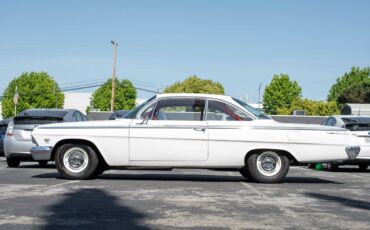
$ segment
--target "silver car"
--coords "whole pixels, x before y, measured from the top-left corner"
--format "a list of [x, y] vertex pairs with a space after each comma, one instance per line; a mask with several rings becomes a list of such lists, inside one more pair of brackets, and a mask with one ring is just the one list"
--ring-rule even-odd
[[358, 136], [360, 142], [361, 152], [355, 160], [351, 160], [345, 161], [339, 164], [337, 163], [327, 163], [327, 167], [329, 171], [334, 171], [338, 169], [339, 165], [358, 165], [362, 171], [366, 171], [370, 162], [370, 116], [341, 115], [335, 115], [330, 117], [323, 121], [321, 125], [339, 127], [348, 129], [354, 135]]
[[[35, 146], [32, 142], [31, 138], [31, 134], [34, 128], [41, 124], [45, 124], [63, 122], [70, 122], [87, 121], [86, 116], [79, 111], [74, 109], [31, 109], [20, 112], [14, 119], [10, 121], [7, 128], [5, 137], [4, 142], [4, 150], [5, 156], [7, 160], [8, 167], [18, 167], [21, 161], [34, 161], [30, 152], [31, 148]], [[39, 161], [40, 166], [47, 166], [47, 161]]]

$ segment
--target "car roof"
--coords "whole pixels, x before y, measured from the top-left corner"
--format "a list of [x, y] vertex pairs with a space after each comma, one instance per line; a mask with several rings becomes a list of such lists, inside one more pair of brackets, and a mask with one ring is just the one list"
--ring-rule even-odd
[[217, 99], [230, 100], [231, 98], [230, 96], [214, 94], [210, 94], [196, 93], [164, 93], [160, 94], [157, 94], [157, 98], [174, 97], [201, 97]]
[[64, 117], [70, 113], [76, 112], [76, 111], [80, 112], [78, 110], [74, 109], [28, 109], [19, 113], [16, 117], [36, 116], [40, 116], [59, 117]]

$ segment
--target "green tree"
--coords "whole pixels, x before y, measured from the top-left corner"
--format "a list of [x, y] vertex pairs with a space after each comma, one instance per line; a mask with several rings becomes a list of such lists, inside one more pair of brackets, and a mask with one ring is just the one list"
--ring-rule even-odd
[[28, 73], [26, 72], [11, 81], [3, 93], [2, 108], [2, 113], [3, 117], [10, 117], [15, 115], [13, 99], [17, 88], [19, 97], [17, 107], [17, 112], [23, 111], [23, 110], [31, 108], [62, 108], [64, 103], [64, 94], [60, 90], [55, 80], [45, 72], [32, 72]]
[[213, 82], [212, 80], [198, 78], [196, 75], [194, 75], [187, 78], [183, 81], [181, 82], [177, 82], [165, 88], [164, 93], [198, 93], [217, 94], [224, 94], [224, 88], [221, 83], [217, 82]]
[[348, 74], [347, 72], [341, 77], [337, 78], [335, 85], [334, 83], [333, 85], [329, 91], [327, 98], [328, 101], [335, 101], [339, 102], [338, 99], [342, 94], [343, 96], [343, 91], [347, 89], [349, 87], [358, 83], [365, 83], [370, 81], [370, 67], [362, 68], [362, 69], [358, 67], [352, 67], [350, 72]]
[[317, 116], [329, 116], [335, 114], [339, 114], [340, 111], [338, 109], [337, 103], [333, 101], [328, 102], [324, 101], [313, 101], [315, 100], [296, 98], [298, 99], [294, 100], [289, 108], [283, 107], [285, 108], [279, 108], [277, 109], [277, 113], [283, 115], [290, 115], [292, 114], [294, 110], [304, 110], [306, 115]]
[[293, 102], [301, 97], [301, 88], [296, 81], [291, 81], [288, 75], [284, 74], [274, 75], [272, 80], [269, 85], [266, 86], [263, 96], [263, 106], [266, 112], [270, 114], [277, 114], [279, 109], [290, 108]]
[[368, 82], [361, 82], [352, 85], [343, 90], [343, 91], [339, 96], [337, 100], [339, 104], [352, 103], [370, 103], [370, 83]]
[[[136, 102], [137, 92], [133, 85], [130, 81], [125, 79], [120, 81], [116, 78], [115, 87], [115, 101], [114, 105], [115, 110], [130, 110], [136, 106]], [[111, 110], [112, 80], [110, 79], [105, 83], [93, 93], [92, 103], [94, 108], [103, 111], [107, 111]], [[87, 110], [91, 109], [88, 106]]]

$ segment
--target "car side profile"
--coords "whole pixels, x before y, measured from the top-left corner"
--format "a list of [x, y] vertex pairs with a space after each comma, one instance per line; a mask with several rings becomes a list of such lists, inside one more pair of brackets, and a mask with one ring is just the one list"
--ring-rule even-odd
[[358, 165], [361, 171], [366, 171], [370, 163], [370, 116], [342, 115], [334, 115], [336, 116], [331, 116], [322, 122], [322, 125], [326, 126], [339, 127], [347, 129], [354, 135], [356, 135], [359, 139], [359, 143], [361, 148], [361, 152], [357, 158], [352, 160], [348, 160], [341, 162], [333, 162], [327, 164], [328, 169], [332, 171], [337, 170], [340, 165]]
[[92, 178], [111, 168], [119, 169], [144, 168], [195, 168], [225, 170], [239, 170], [242, 175], [257, 182], [270, 183], [281, 182], [288, 172], [290, 164], [317, 162], [324, 162], [341, 161], [355, 158], [360, 152], [357, 137], [352, 136], [347, 129], [309, 125], [287, 124], [275, 122], [266, 115], [237, 99], [228, 96], [201, 94], [158, 94], [145, 102], [125, 115], [125, 119], [106, 121], [83, 122], [43, 125], [36, 127], [32, 133], [33, 141], [37, 146], [31, 149], [33, 158], [37, 160], [55, 160], [57, 170], [63, 178], [72, 179], [87, 179]]
[[[7, 161], [8, 167], [18, 167], [21, 161], [33, 161], [30, 149], [36, 145], [32, 143], [31, 134], [34, 128], [38, 126], [43, 124], [67, 122], [87, 121], [86, 116], [79, 111], [74, 109], [29, 109], [21, 112], [10, 121], [9, 122], [4, 140], [4, 150]], [[41, 166], [46, 166], [47, 161], [38, 161]]]

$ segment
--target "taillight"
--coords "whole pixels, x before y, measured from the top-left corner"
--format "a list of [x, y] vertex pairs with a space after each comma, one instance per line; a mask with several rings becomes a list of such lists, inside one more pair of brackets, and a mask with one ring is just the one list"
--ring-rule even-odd
[[12, 136], [13, 134], [13, 128], [14, 124], [13, 121], [10, 121], [7, 128], [6, 135], [8, 136]]

